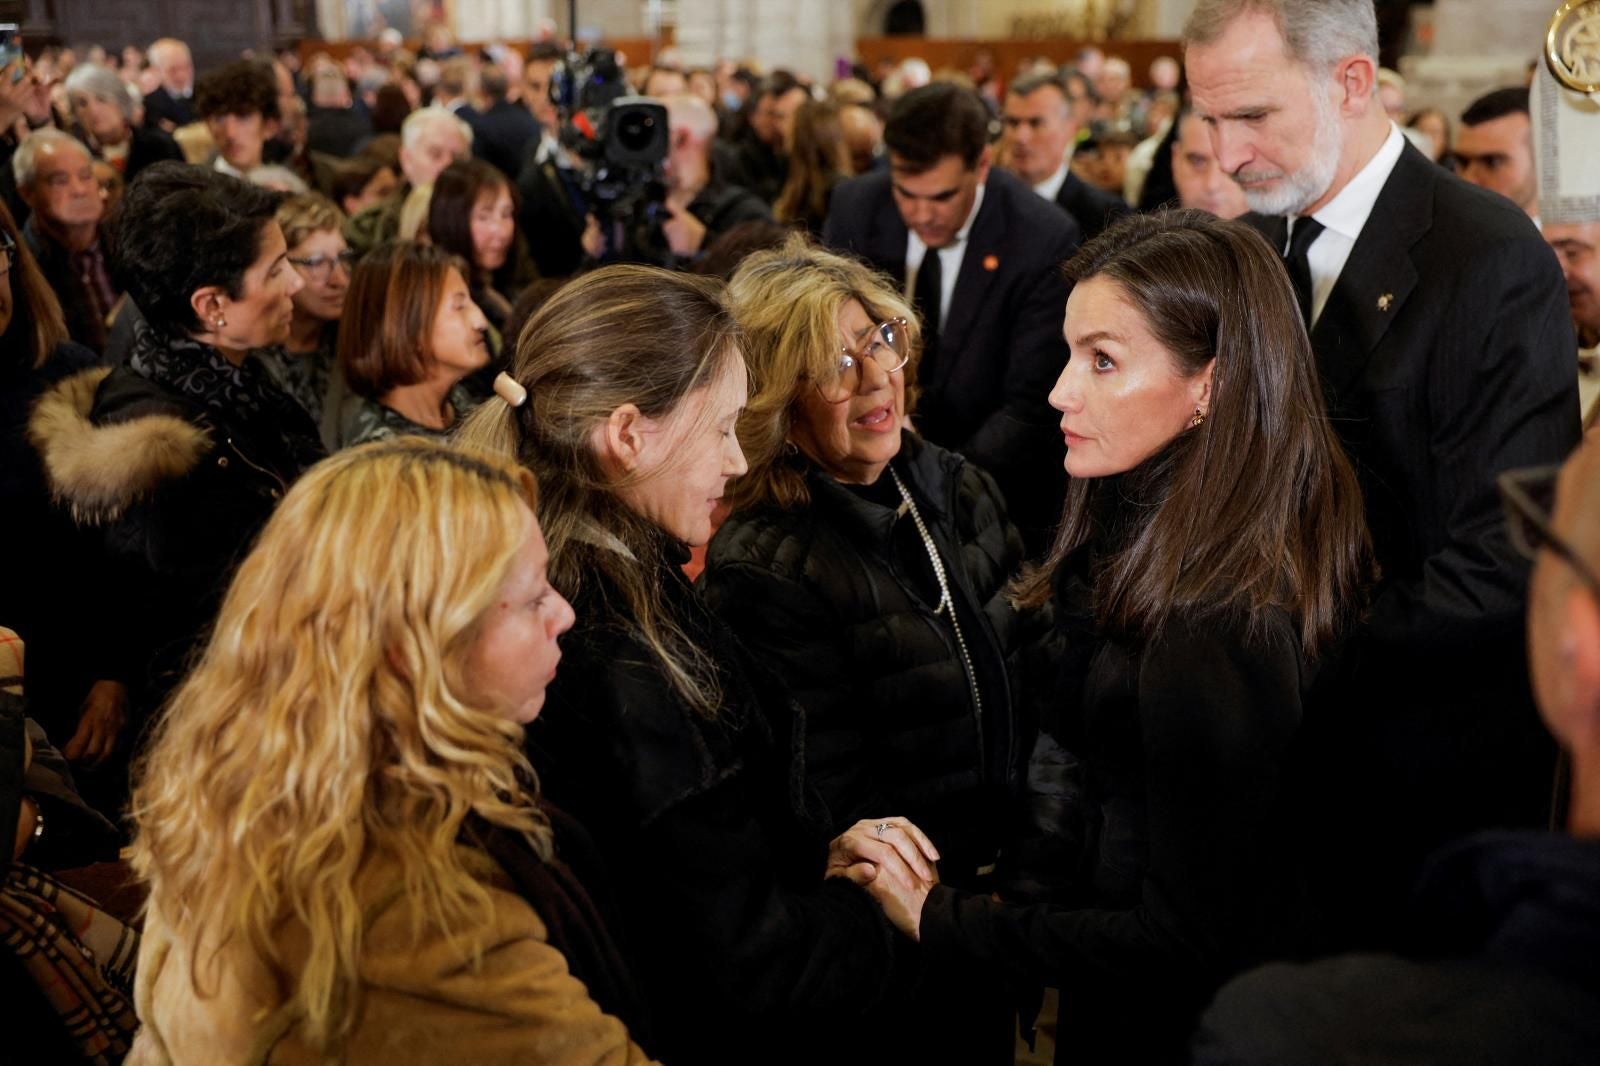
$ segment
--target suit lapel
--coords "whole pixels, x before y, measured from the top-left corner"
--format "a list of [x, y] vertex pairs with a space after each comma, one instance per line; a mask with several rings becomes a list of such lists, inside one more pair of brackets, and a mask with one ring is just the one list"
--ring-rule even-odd
[[[967, 244], [939, 341], [942, 353], [952, 353], [962, 350], [978, 312], [998, 271], [1006, 232], [1004, 198], [1009, 192], [992, 171], [983, 204], [968, 235]], [[953, 360], [940, 358], [940, 371], [948, 373]]]
[[1351, 388], [1417, 284], [1417, 274], [1409, 255], [1412, 247], [1431, 227], [1435, 166], [1408, 144], [1374, 205], [1311, 335], [1330, 408]]

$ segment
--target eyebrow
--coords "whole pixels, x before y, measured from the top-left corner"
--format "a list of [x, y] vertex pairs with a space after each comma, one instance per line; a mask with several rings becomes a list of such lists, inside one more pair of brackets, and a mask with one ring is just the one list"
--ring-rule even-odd
[[896, 181], [893, 185], [895, 192], [902, 196], [913, 199], [938, 200], [953, 197], [959, 190], [959, 186], [952, 187], [946, 190], [920, 196], [907, 190]]
[[[1075, 342], [1079, 345], [1088, 345], [1107, 340], [1121, 344], [1126, 344], [1126, 339], [1120, 335], [1107, 331], [1102, 330], [1092, 332], [1077, 338]], [[1073, 339], [1069, 338], [1069, 344]]]

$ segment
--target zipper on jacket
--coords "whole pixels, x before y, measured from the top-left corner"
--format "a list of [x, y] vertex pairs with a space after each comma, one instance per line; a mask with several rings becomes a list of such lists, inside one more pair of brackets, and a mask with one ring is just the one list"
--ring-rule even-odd
[[287, 491], [288, 487], [284, 480], [275, 473], [250, 459], [237, 445], [231, 436], [223, 438], [228, 446], [239, 459], [252, 469], [270, 478], [278, 485], [278, 489], [273, 492], [274, 497], [280, 499]]

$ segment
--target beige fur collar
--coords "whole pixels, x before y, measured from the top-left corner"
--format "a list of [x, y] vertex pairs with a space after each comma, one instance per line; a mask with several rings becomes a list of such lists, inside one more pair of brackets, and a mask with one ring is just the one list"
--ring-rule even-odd
[[89, 421], [98, 388], [111, 370], [93, 369], [66, 378], [40, 398], [29, 421], [28, 436], [40, 453], [53, 496], [70, 507], [75, 520], [92, 523], [114, 522], [132, 505], [166, 481], [190, 472], [212, 445], [207, 432], [175, 416], [155, 414], [105, 426]]

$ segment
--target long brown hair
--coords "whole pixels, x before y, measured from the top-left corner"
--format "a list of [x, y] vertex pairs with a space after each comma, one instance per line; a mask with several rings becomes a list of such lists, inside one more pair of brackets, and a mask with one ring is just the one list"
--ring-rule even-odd
[[21, 234], [8, 208], [0, 201], [0, 230], [12, 241], [10, 276], [12, 317], [0, 338], [12, 338], [4, 345], [14, 358], [36, 369], [43, 366], [57, 346], [69, 338], [59, 299], [45, 278], [36, 260]]
[[851, 174], [851, 162], [839, 115], [839, 106], [831, 101], [808, 100], [795, 112], [793, 142], [789, 159], [787, 180], [774, 205], [774, 216], [779, 222], [792, 223], [826, 217], [831, 190], [838, 180]]
[[1253, 228], [1196, 211], [1173, 211], [1126, 220], [1087, 244], [1065, 268], [1072, 281], [1105, 278], [1119, 287], [1186, 378], [1214, 361], [1209, 416], [1136, 470], [1117, 478], [1071, 480], [1060, 529], [1047, 561], [1020, 577], [1014, 593], [1022, 606], [1048, 600], [1062, 561], [1102, 534], [1109, 493], [1133, 499], [1140, 512], [1097, 562], [1093, 577], [1096, 616], [1113, 631], [1149, 637], [1176, 611], [1199, 614], [1239, 610], [1258, 624], [1267, 608], [1282, 607], [1295, 619], [1306, 655], [1315, 656], [1351, 618], [1369, 568], [1370, 548], [1358, 481], [1327, 419], [1307, 332], [1280, 258]]
[[510, 374], [529, 394], [517, 408], [497, 395], [478, 407], [457, 432], [457, 439], [471, 447], [518, 460], [537, 476], [541, 491], [539, 518], [550, 551], [549, 580], [571, 598], [598, 575], [620, 591], [622, 621], [655, 654], [675, 692], [696, 712], [714, 718], [722, 700], [717, 664], [690, 638], [663, 598], [660, 576], [667, 549], [667, 535], [626, 504], [617, 490], [624, 486], [604, 470], [592, 444], [593, 431], [619, 406], [631, 403], [650, 419], [668, 417], [696, 390], [710, 385], [741, 356], [738, 330], [723, 301], [721, 281], [635, 265], [614, 265], [580, 276], [559, 289], [522, 329]]

